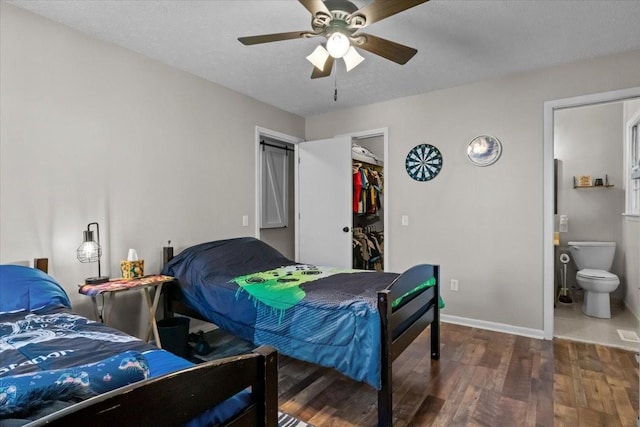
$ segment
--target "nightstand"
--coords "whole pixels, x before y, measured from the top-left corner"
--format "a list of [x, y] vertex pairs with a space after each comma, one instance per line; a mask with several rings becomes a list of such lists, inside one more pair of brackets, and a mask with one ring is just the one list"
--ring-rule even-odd
[[[146, 340], [149, 341], [152, 332], [157, 346], [162, 349], [155, 316], [163, 284], [174, 280], [172, 276], [156, 275], [143, 276], [145, 277], [129, 279], [118, 278], [97, 285], [83, 284], [78, 285], [80, 294], [86, 295], [92, 298], [95, 320], [108, 324], [108, 320], [115, 301], [116, 294], [120, 292], [124, 292], [136, 289], [143, 289], [149, 312], [149, 322], [146, 336]], [[97, 296], [109, 293], [109, 298], [105, 299], [101, 310], [98, 309]], [[152, 288], [155, 289], [153, 300], [150, 291]]]

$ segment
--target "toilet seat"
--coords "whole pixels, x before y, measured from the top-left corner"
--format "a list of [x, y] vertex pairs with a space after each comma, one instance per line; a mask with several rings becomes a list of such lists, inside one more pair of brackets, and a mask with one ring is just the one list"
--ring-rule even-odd
[[584, 269], [577, 272], [577, 277], [593, 281], [597, 283], [619, 283], [619, 279], [616, 275], [609, 272], [602, 270], [588, 269]]

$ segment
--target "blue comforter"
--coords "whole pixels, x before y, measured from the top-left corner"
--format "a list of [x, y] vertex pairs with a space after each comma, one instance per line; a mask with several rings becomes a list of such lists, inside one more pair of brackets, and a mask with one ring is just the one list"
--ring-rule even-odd
[[[148, 378], [159, 376], [193, 366], [190, 362], [129, 335], [71, 312], [68, 298], [62, 287], [50, 276], [31, 268], [9, 265], [0, 265], [0, 425], [12, 419], [12, 425], [33, 420], [95, 395]], [[234, 415], [245, 407], [250, 392], [243, 392], [231, 398], [194, 420], [190, 425], [207, 425], [220, 422]]]
[[[147, 343], [101, 324], [72, 313], [65, 307], [57, 307], [52, 309], [46, 308], [37, 312], [21, 311], [0, 314], [0, 419], [13, 418], [31, 419], [34, 413], [38, 413], [52, 402], [66, 401], [70, 404], [144, 379], [191, 366], [190, 362], [178, 358]], [[154, 360], [152, 365], [147, 356]]]
[[163, 273], [178, 279], [187, 303], [204, 317], [234, 335], [259, 345], [264, 344], [275, 347], [280, 353], [302, 360], [333, 368], [356, 380], [366, 382], [375, 388], [380, 389], [380, 321], [377, 309], [376, 292], [388, 287], [398, 274], [357, 270], [343, 270], [294, 263], [268, 245], [254, 238], [238, 238], [201, 244], [184, 250], [164, 267]]
[[153, 350], [157, 348], [138, 339], [106, 326], [70, 312], [66, 309], [56, 309], [37, 313], [27, 312], [7, 313], [0, 315], [0, 378], [36, 371], [41, 371], [81, 365], [98, 361], [125, 351], [134, 351], [143, 352]]

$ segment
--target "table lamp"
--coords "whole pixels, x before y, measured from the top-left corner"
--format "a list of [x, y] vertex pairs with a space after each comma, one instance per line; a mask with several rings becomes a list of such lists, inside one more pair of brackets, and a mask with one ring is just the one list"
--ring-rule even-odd
[[[96, 222], [92, 222], [87, 225], [87, 230], [83, 231], [83, 241], [77, 250], [77, 257], [80, 262], [85, 263], [98, 262], [98, 276], [86, 278], [85, 284], [98, 284], [108, 282], [110, 277], [101, 275], [101, 268], [100, 259], [102, 252], [99, 241], [100, 241], [99, 234], [99, 224]], [[93, 233], [94, 233], [90, 228], [95, 225], [97, 240], [94, 240]]]

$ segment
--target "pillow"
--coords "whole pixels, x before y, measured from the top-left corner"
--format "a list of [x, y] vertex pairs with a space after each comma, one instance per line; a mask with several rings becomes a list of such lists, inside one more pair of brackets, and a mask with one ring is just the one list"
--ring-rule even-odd
[[287, 258], [274, 248], [263, 241], [250, 237], [243, 237], [202, 243], [185, 249], [162, 268], [162, 273], [182, 280], [191, 274], [186, 269], [193, 269], [202, 277], [218, 277], [225, 276], [230, 279], [253, 272], [271, 270], [283, 266], [296, 264]]
[[33, 268], [17, 265], [0, 265], [0, 313], [7, 312], [12, 312], [24, 310], [33, 311], [45, 308], [66, 307], [71, 309], [71, 304], [67, 295], [61, 285], [57, 282], [52, 277], [41, 271]]
[[149, 368], [146, 358], [140, 353], [136, 351], [127, 351], [98, 362], [74, 367], [53, 370], [39, 371], [31, 373], [0, 378], [0, 416], [5, 416], [28, 412], [56, 400], [67, 400], [72, 389], [74, 397], [82, 396], [87, 397], [99, 394], [148, 378], [149, 374]]

